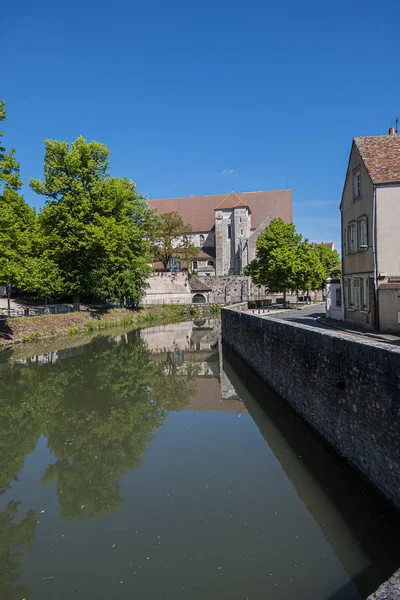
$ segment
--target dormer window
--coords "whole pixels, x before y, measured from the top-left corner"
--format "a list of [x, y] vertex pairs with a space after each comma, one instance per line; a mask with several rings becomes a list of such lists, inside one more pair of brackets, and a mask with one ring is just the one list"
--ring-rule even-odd
[[355, 200], [361, 197], [361, 177], [360, 168], [353, 173], [353, 199]]

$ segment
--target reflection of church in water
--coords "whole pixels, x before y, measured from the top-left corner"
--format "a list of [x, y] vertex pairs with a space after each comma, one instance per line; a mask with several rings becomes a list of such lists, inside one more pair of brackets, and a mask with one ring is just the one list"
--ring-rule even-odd
[[[174, 367], [183, 376], [190, 376], [196, 379], [197, 393], [189, 408], [193, 410], [220, 410], [240, 413], [247, 412], [224, 370], [223, 363], [222, 345], [220, 339], [220, 321], [215, 319], [199, 319], [193, 321], [148, 328], [140, 333], [146, 342], [153, 359], [163, 361], [166, 369]], [[220, 402], [227, 399], [231, 402]]]

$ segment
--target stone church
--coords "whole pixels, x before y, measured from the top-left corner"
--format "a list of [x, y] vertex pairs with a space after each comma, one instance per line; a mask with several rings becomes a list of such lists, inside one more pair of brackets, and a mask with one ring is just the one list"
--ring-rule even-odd
[[[292, 222], [292, 190], [284, 190], [235, 193], [204, 196], [193, 196], [181, 198], [169, 198], [149, 201], [149, 206], [159, 214], [176, 211], [191, 228], [186, 235], [198, 249], [198, 255], [192, 266], [199, 276], [209, 275], [211, 276], [240, 275], [247, 264], [252, 261], [255, 255], [257, 237], [264, 231], [272, 219], [280, 217], [286, 222]], [[174, 263], [170, 265], [170, 271], [180, 271], [180, 263]], [[156, 270], [162, 270], [162, 264], [155, 264]]]

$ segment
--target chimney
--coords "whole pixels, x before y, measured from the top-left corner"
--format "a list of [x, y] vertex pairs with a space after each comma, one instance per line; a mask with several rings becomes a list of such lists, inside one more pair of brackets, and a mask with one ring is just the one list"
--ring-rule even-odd
[[393, 127], [392, 126], [389, 130], [389, 134], [390, 136], [394, 136], [395, 135], [395, 131]]

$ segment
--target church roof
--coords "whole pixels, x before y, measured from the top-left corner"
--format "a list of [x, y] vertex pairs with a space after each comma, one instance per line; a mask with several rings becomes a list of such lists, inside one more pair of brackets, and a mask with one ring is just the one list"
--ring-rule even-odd
[[[214, 210], [220, 206], [231, 194], [220, 194], [207, 196], [193, 196], [177, 198], [169, 198], [149, 201], [149, 206], [160, 214], [167, 212], [177, 211], [181, 215], [185, 222], [189, 223], [193, 232], [209, 232], [214, 226]], [[269, 216], [273, 218], [281, 217], [286, 222], [292, 222], [292, 190], [275, 190], [271, 191], [247, 192], [233, 194], [251, 210], [251, 229], [255, 229]]]
[[231, 192], [231, 193], [227, 195], [221, 203], [217, 206], [216, 206], [215, 210], [220, 209], [230, 209], [238, 207], [247, 207], [247, 206], [243, 201], [242, 199], [238, 197], [238, 195], [233, 192]]

